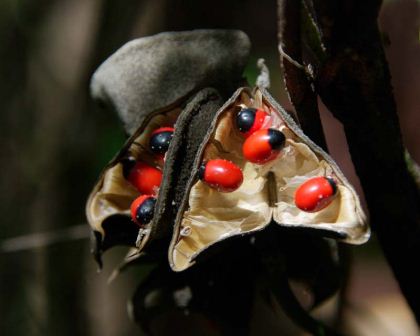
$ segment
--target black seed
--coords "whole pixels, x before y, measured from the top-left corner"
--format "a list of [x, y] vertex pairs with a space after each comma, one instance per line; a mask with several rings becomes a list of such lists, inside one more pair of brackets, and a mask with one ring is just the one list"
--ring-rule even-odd
[[156, 201], [156, 198], [152, 197], [149, 197], [139, 206], [136, 212], [136, 219], [140, 224], [144, 225], [149, 223], [152, 219], [154, 215], [154, 209]]
[[238, 128], [240, 132], [245, 133], [249, 131], [253, 125], [255, 121], [256, 109], [254, 108], [244, 108], [237, 114], [236, 119], [237, 128]]
[[133, 157], [130, 157], [123, 159], [121, 162], [123, 166], [123, 175], [125, 179], [127, 179], [132, 169], [135, 165], [136, 164], [136, 160]]
[[150, 139], [149, 146], [151, 150], [152, 151], [157, 154], [164, 154], [168, 150], [170, 142], [173, 136], [173, 132], [171, 131], [165, 131], [154, 134]]
[[285, 136], [282, 132], [275, 129], [268, 129], [269, 143], [271, 145], [272, 149], [278, 150], [283, 148], [286, 140]]
[[206, 165], [208, 163], [204, 162], [203, 162], [200, 167], [198, 171], [198, 176], [200, 180], [204, 180], [204, 177]]
[[333, 194], [336, 194], [337, 190], [337, 186], [335, 180], [331, 177], [325, 177], [329, 183], [333, 190]]

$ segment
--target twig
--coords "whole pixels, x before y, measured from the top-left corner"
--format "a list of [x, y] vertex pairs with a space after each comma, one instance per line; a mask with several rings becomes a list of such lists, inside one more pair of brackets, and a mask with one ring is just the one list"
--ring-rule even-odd
[[12, 238], [6, 239], [0, 242], [0, 253], [10, 253], [39, 248], [63, 242], [85, 239], [89, 238], [90, 234], [87, 224], [78, 225], [68, 228], [54, 231], [24, 235]]
[[328, 55], [324, 65], [315, 81], [317, 91], [332, 114], [343, 123], [353, 162], [363, 187], [370, 212], [372, 226], [376, 233], [387, 260], [392, 268], [404, 295], [420, 323], [420, 274], [414, 271], [413, 257], [420, 255], [420, 193], [415, 181], [408, 171], [404, 156], [405, 149], [402, 142], [395, 102], [390, 81], [390, 75], [382, 44], [381, 35], [377, 25], [377, 20], [381, 1], [362, 2], [352, 1], [314, 0], [314, 7]]
[[295, 66], [297, 68], [304, 71], [310, 78], [312, 75], [307, 69], [304, 65], [295, 60], [284, 51], [282, 46], [279, 42], [278, 47], [278, 49], [280, 56], [284, 58], [289, 62]]
[[321, 147], [326, 150], [327, 146], [318, 109], [317, 96], [314, 90], [311, 77], [314, 75], [302, 64], [303, 54], [301, 43], [301, 1], [291, 0], [278, 0], [278, 48], [280, 55], [280, 60], [284, 74], [284, 79], [289, 97], [296, 111], [300, 125], [305, 133]]
[[256, 240], [256, 245], [261, 255], [261, 259], [268, 283], [269, 289], [273, 294], [279, 304], [283, 309], [286, 315], [296, 324], [313, 335], [320, 336], [328, 336], [326, 335], [336, 336], [341, 335], [337, 331], [315, 319], [302, 307], [291, 289], [285, 269], [285, 263], [274, 238], [273, 229], [269, 227], [262, 233], [261, 238]]

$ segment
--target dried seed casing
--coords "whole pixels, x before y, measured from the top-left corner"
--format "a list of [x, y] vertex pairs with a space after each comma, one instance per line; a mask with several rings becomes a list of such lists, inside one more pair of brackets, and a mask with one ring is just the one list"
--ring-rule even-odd
[[124, 45], [100, 65], [92, 77], [91, 84], [91, 96], [103, 105], [108, 106], [117, 113], [123, 123], [127, 133], [131, 135], [139, 126], [144, 116], [183, 100], [202, 89], [209, 87], [215, 88], [223, 95], [230, 96], [237, 88], [243, 80], [242, 73], [247, 63], [250, 50], [250, 40], [244, 32], [237, 30], [212, 30], [205, 29], [201, 30], [174, 32], [166, 32], [133, 40]]
[[[359, 244], [367, 240], [370, 232], [358, 196], [331, 157], [304, 135], [302, 131], [288, 114], [269, 94], [266, 90], [257, 88], [253, 92], [246, 88], [241, 88], [233, 96], [217, 113], [201, 146], [195, 162], [193, 174], [190, 180], [176, 220], [175, 229], [169, 252], [169, 260], [172, 268], [177, 271], [185, 269], [192, 265], [196, 257], [211, 246], [230, 237], [262, 230], [272, 221], [282, 226], [308, 230], [336, 238], [348, 243]], [[250, 162], [243, 154], [242, 148], [245, 142], [253, 136], [245, 138], [237, 127], [236, 115], [243, 106], [265, 111], [270, 117], [270, 128], [281, 132], [285, 138], [281, 154], [264, 162], [257, 164]], [[211, 188], [197, 178], [198, 170], [202, 162], [215, 159], [229, 160], [242, 170], [244, 178], [242, 185], [235, 191], [228, 193], [221, 193]], [[307, 180], [317, 176], [331, 176], [337, 184], [337, 193], [328, 206], [312, 213], [301, 210], [295, 206], [294, 195], [297, 188]]]
[[115, 157], [105, 168], [101, 174], [88, 199], [86, 207], [86, 216], [95, 236], [94, 253], [96, 259], [101, 263], [101, 254], [106, 250], [116, 245], [125, 245], [134, 247], [138, 236], [139, 226], [131, 219], [130, 208], [133, 201], [141, 194], [148, 194], [159, 195], [161, 190], [161, 181], [168, 178], [165, 174], [165, 163], [156, 155], [149, 150], [148, 145], [150, 137], [154, 130], [160, 126], [175, 123], [182, 110], [182, 105], [157, 111], [145, 118], [138, 128]]
[[[105, 169], [88, 199], [86, 211], [89, 222], [96, 235], [95, 257], [100, 261], [101, 253], [112, 246], [119, 245], [137, 246], [141, 250], [155, 239], [159, 239], [171, 234], [174, 219], [178, 211], [179, 199], [184, 193], [186, 183], [191, 173], [192, 165], [201, 140], [214, 116], [222, 104], [222, 100], [216, 90], [211, 89], [202, 90], [181, 106], [157, 112], [147, 117], [123, 148]], [[133, 157], [137, 162], [135, 167], [140, 165], [144, 169], [144, 161], [150, 166], [156, 167], [160, 165], [160, 169], [163, 173], [152, 219], [139, 230], [139, 226], [131, 220], [130, 209], [132, 202], [139, 196], [139, 192], [131, 182], [124, 171], [127, 166], [129, 173], [133, 168]], [[163, 125], [173, 124], [175, 129], [164, 162], [155, 153], [151, 153], [148, 146], [150, 138], [154, 131]]]

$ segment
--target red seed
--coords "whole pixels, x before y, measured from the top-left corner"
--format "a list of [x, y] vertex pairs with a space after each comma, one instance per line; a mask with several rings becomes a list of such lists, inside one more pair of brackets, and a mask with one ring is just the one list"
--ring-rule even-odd
[[205, 183], [211, 187], [221, 192], [231, 192], [239, 188], [243, 181], [243, 175], [241, 169], [233, 163], [227, 160], [219, 159], [209, 160], [209, 161], [202, 164], [199, 170], [199, 178]]
[[261, 109], [249, 108], [242, 108], [238, 113], [236, 117], [236, 123], [237, 127], [243, 136], [247, 138], [256, 131], [262, 128], [266, 119], [269, 115], [265, 111]]
[[174, 131], [174, 127], [162, 127], [153, 131], [150, 136], [149, 143], [149, 147], [151, 151], [155, 154], [160, 155], [164, 155], [167, 151], [168, 149], [173, 136]]
[[151, 136], [164, 132], [174, 132], [174, 128], [172, 127], [161, 127], [159, 128], [154, 130], [151, 134]]
[[145, 194], [149, 194], [156, 195], [161, 183], [162, 177], [162, 173], [159, 169], [142, 162], [137, 162], [134, 166], [130, 171], [128, 176], [128, 180], [140, 193]]
[[316, 212], [321, 210], [328, 206], [332, 202], [334, 198], [337, 193], [337, 187], [335, 181], [330, 177], [315, 177], [308, 180], [298, 187], [295, 193], [295, 205], [300, 209], [307, 212]]
[[133, 201], [130, 208], [131, 212], [131, 217], [134, 222], [141, 226], [148, 224], [152, 220], [154, 213], [154, 209], [156, 201], [156, 198], [151, 195], [141, 195]]
[[285, 143], [285, 137], [282, 132], [275, 129], [262, 129], [255, 132], [246, 139], [243, 145], [243, 154], [245, 158], [249, 161], [253, 163], [259, 164], [263, 164], [276, 158], [279, 154]]

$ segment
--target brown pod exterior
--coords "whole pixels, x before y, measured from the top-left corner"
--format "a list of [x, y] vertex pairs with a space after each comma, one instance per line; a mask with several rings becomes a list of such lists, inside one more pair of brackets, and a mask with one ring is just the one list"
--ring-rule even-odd
[[[224, 105], [217, 113], [196, 157], [193, 172], [188, 184], [175, 225], [173, 238], [169, 250], [169, 261], [173, 270], [180, 271], [188, 268], [194, 263], [197, 257], [212, 246], [232, 237], [263, 230], [270, 222], [296, 231], [308, 231], [354, 244], [361, 244], [368, 239], [370, 232], [365, 215], [361, 207], [358, 196], [332, 158], [306, 136], [293, 119], [263, 88], [257, 88], [253, 91], [247, 88], [240, 88]], [[262, 165], [255, 165], [245, 160], [242, 155], [242, 146], [244, 139], [235, 127], [234, 119], [239, 109], [244, 106], [265, 109], [272, 118], [271, 127], [280, 130], [286, 137], [285, 145], [277, 159]], [[332, 176], [337, 182], [338, 193], [333, 202], [326, 208], [316, 213], [306, 213], [295, 207], [293, 194], [298, 186], [312, 176]], [[242, 169], [244, 176], [244, 182], [238, 190], [228, 194], [212, 190], [196, 178], [201, 161], [209, 160], [215, 157], [232, 161]]]
[[156, 205], [155, 214], [151, 224], [150, 232], [148, 236], [143, 238], [139, 237], [137, 245], [142, 251], [151, 242], [157, 239], [168, 237], [168, 243], [173, 230], [174, 221], [179, 210], [182, 198], [193, 168], [195, 158], [200, 145], [215, 114], [221, 106], [223, 102], [219, 94], [213, 89], [204, 89], [197, 94], [193, 98], [187, 105], [176, 122], [174, 135], [170, 147], [165, 158], [165, 162], [164, 175]]
[[154, 35], [133, 40], [127, 43], [100, 65], [92, 77], [91, 84], [91, 94], [93, 98], [108, 107], [116, 111], [123, 123], [127, 133], [131, 135], [139, 126], [143, 118], [154, 111], [173, 105], [180, 101], [184, 100], [205, 87], [214, 87], [227, 99], [237, 88], [242, 79], [242, 74], [248, 59], [250, 48], [250, 41], [246, 34], [238, 30], [199, 30], [176, 32], [165, 32]]

